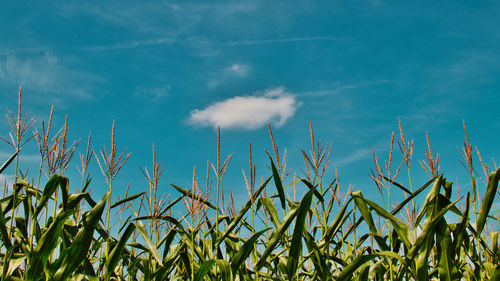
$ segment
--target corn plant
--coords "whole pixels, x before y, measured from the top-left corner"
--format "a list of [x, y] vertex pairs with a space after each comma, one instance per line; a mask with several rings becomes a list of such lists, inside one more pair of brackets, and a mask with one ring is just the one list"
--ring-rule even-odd
[[[141, 193], [123, 196], [114, 201], [113, 182], [130, 156], [125, 151], [118, 153], [113, 121], [110, 148], [103, 147], [99, 156], [91, 147], [90, 133], [85, 153], [80, 156], [81, 179], [71, 179], [64, 175], [80, 141], [68, 141], [69, 120], [51, 137], [53, 108], [47, 121], [30, 137], [26, 132], [34, 125], [34, 119], [22, 118], [20, 93], [17, 120], [9, 110], [8, 119], [13, 130], [6, 142], [14, 148], [12, 155], [0, 168], [0, 175], [10, 166], [15, 166], [16, 175], [12, 186], [5, 185], [4, 195], [0, 201], [0, 280], [325, 280], [500, 280], [500, 257], [498, 241], [499, 219], [494, 199], [500, 199], [499, 189], [500, 169], [487, 167], [476, 147], [477, 154], [484, 176], [480, 176], [473, 164], [473, 155], [465, 127], [466, 140], [462, 151], [463, 163], [472, 184], [472, 193], [461, 194], [457, 184], [456, 195], [451, 181], [440, 171], [438, 154], [431, 147], [428, 134], [424, 160], [419, 161], [429, 178], [419, 186], [412, 176], [413, 142], [406, 139], [399, 121], [399, 145], [402, 159], [398, 167], [393, 150], [395, 139], [392, 133], [388, 159], [381, 163], [373, 150], [374, 166], [370, 176], [383, 199], [373, 200], [351, 186], [343, 186], [332, 159], [332, 144], [321, 145], [315, 141], [312, 124], [309, 129], [311, 142], [310, 151], [301, 150], [304, 166], [296, 170], [287, 166], [287, 150], [282, 155], [269, 125], [272, 152], [265, 151], [269, 159], [261, 180], [257, 180], [255, 165], [252, 161], [252, 146], [249, 144], [249, 172], [242, 171], [249, 197], [241, 207], [235, 206], [231, 191], [225, 193], [224, 175], [227, 171], [232, 154], [221, 161], [221, 137], [218, 129], [217, 158], [215, 163], [208, 162], [203, 180], [195, 167], [190, 186], [170, 185], [172, 193], [162, 195], [160, 179], [164, 164], [157, 160], [153, 144], [153, 166], [141, 169], [149, 188]], [[20, 169], [22, 161], [21, 147], [34, 138], [37, 143], [41, 161], [36, 180], [31, 180]], [[87, 172], [92, 158], [96, 159], [107, 185], [105, 194], [98, 199], [89, 191], [98, 185]], [[399, 181], [400, 168], [406, 166], [409, 187]], [[42, 175], [47, 175], [47, 181], [42, 185]]]

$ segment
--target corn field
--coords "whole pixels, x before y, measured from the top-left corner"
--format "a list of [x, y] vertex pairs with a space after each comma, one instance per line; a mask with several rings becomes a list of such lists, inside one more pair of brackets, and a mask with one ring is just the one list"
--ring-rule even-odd
[[[412, 182], [413, 141], [406, 141], [400, 124], [400, 140], [391, 139], [389, 156], [382, 166], [373, 152], [374, 164], [370, 176], [380, 195], [376, 201], [366, 198], [361, 191], [340, 186], [336, 172], [331, 166], [331, 144], [320, 145], [315, 142], [312, 124], [310, 128], [311, 148], [301, 152], [304, 163], [302, 175], [287, 167], [285, 154], [280, 154], [269, 126], [273, 151], [267, 153], [269, 166], [260, 170], [268, 174], [257, 180], [250, 144], [249, 153], [249, 167], [242, 173], [249, 197], [241, 207], [235, 206], [232, 194], [223, 189], [223, 179], [232, 158], [220, 157], [220, 138], [217, 149], [217, 160], [207, 166], [202, 180], [194, 169], [191, 186], [170, 185], [175, 193], [167, 196], [159, 192], [163, 163], [156, 160], [154, 144], [152, 166], [141, 170], [150, 189], [138, 194], [128, 194], [115, 201], [114, 181], [131, 155], [118, 149], [113, 124], [110, 147], [103, 146], [99, 151], [92, 150], [90, 134], [86, 146], [86, 152], [75, 157], [79, 141], [69, 142], [67, 120], [61, 129], [52, 128], [52, 110], [48, 121], [36, 127], [35, 119], [21, 113], [21, 90], [17, 113], [7, 112], [7, 119], [13, 131], [6, 136], [4, 132], [1, 139], [13, 148], [12, 157], [3, 160], [0, 174], [9, 167], [16, 170], [12, 186], [4, 184], [4, 193], [0, 203], [0, 280], [400, 280], [500, 280], [500, 248], [498, 244], [499, 214], [496, 209], [495, 199], [500, 199], [498, 188], [500, 170], [484, 164], [478, 150], [475, 154], [467, 136], [462, 149], [463, 165], [472, 186], [471, 191], [461, 194], [445, 176], [456, 177], [439, 171], [439, 154], [432, 151], [428, 136], [424, 159], [420, 163], [429, 179], [417, 185]], [[40, 153], [40, 167], [33, 176], [19, 170], [24, 145], [35, 145]], [[87, 170], [93, 159], [99, 167], [107, 185], [104, 197], [97, 198], [88, 191], [94, 184]], [[68, 178], [64, 173], [77, 157], [82, 178]], [[392, 169], [393, 153], [399, 147], [402, 160]], [[406, 168], [409, 186], [397, 183]], [[478, 171], [472, 162], [476, 158], [480, 159]], [[405, 198], [399, 203], [393, 198]]]

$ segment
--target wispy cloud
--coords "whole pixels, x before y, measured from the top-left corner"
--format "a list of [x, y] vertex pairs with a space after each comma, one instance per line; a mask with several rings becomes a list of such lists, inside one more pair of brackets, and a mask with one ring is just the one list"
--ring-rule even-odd
[[250, 68], [248, 65], [235, 63], [233, 64], [227, 68], [226, 67], [226, 72], [233, 74], [234, 74], [240, 77], [244, 77], [247, 76], [250, 70]]
[[257, 92], [252, 95], [237, 96], [221, 101], [213, 103], [203, 109], [196, 109], [191, 112], [188, 122], [192, 125], [196, 125], [217, 128], [217, 126], [227, 129], [245, 129], [250, 130], [259, 128], [269, 122], [273, 123], [277, 127], [284, 125], [295, 113], [300, 104], [295, 96], [285, 91], [285, 87], [280, 87], [261, 93]]
[[[252, 45], [259, 45], [277, 43], [289, 43], [305, 41], [329, 41], [346, 40], [341, 38], [329, 37], [299, 37], [281, 38], [258, 40], [246, 40], [226, 42], [219, 42], [205, 39], [193, 36], [183, 39], [178, 38], [175, 36], [167, 37], [154, 37], [146, 39], [125, 41], [106, 44], [100, 44], [84, 46], [40, 46], [21, 48], [0, 50], [0, 56], [10, 56], [18, 54], [31, 54], [46, 53], [47, 50], [55, 49], [64, 50], [74, 50], [88, 52], [95, 52], [121, 50], [138, 48], [150, 46], [158, 46], [178, 43], [194, 48], [192, 51], [196, 50], [206, 56], [199, 48], [207, 48], [209, 55], [218, 54], [220, 47], [226, 47]], [[230, 70], [236, 73], [241, 73], [246, 74], [249, 69], [243, 64], [233, 64], [226, 70]]]
[[[278, 38], [259, 40], [246, 40], [226, 42], [220, 42], [208, 40], [204, 40], [197, 37], [190, 37], [186, 39], [180, 39], [173, 37], [162, 37], [139, 40], [134, 40], [109, 44], [79, 47], [79, 50], [92, 52], [97, 51], [109, 51], [125, 49], [133, 49], [148, 46], [152, 46], [172, 44], [176, 43], [196, 46], [203, 42], [204, 47], [211, 48], [256, 45], [279, 43], [288, 43], [314, 41], [331, 41], [346, 40], [342, 38], [317, 36], [311, 37], [300, 37]], [[240, 71], [244, 69], [233, 69], [233, 71]], [[234, 67], [243, 66], [243, 65], [235, 64]], [[196, 40], [192, 39], [196, 38]]]
[[39, 88], [44, 88], [52, 86], [53, 82], [53, 76], [57, 75], [61, 70], [57, 58], [48, 54], [32, 59], [28, 59], [22, 60], [15, 56], [11, 55], [7, 56], [0, 64], [0, 79], [5, 83], [9, 83], [22, 84]]
[[360, 82], [349, 84], [342, 84], [338, 83], [338, 84], [330, 88], [320, 90], [308, 91], [297, 93], [298, 96], [313, 97], [329, 96], [334, 95], [340, 94], [348, 90], [360, 88], [373, 86], [382, 84], [401, 83], [397, 81], [385, 80], [377, 80], [375, 81], [370, 81]]
[[253, 45], [271, 44], [276, 43], [286, 43], [306, 41], [333, 41], [346, 40], [342, 38], [323, 36], [313, 36], [311, 37], [297, 37], [281, 38], [277, 38], [258, 40], [251, 40], [233, 41], [222, 44], [223, 45], [230, 46]]
[[344, 166], [361, 160], [369, 158], [371, 154], [371, 150], [367, 148], [362, 148], [357, 150], [356, 150], [348, 155], [337, 159], [336, 161], [336, 165], [340, 166]]
[[60, 15], [70, 18], [80, 14], [89, 15], [110, 25], [123, 28], [124, 27], [134, 30], [151, 34], [163, 34], [167, 31], [171, 31], [177, 34], [183, 33], [184, 34], [189, 33], [199, 25], [216, 24], [222, 25], [226, 28], [233, 28], [234, 24], [227, 24], [228, 21], [235, 23], [241, 21], [241, 15], [259, 11], [260, 4], [255, 1], [245, 1], [241, 2], [231, 1], [220, 1], [213, 3], [183, 1], [178, 3], [170, 3], [170, 1], [151, 1], [147, 3], [138, 3], [134, 1], [116, 1], [112, 0], [105, 3], [81, 3], [78, 1], [67, 1], [63, 4], [53, 5], [53, 9], [59, 12]]
[[82, 99], [92, 98], [87, 88], [81, 86], [88, 85], [95, 80], [95, 76], [82, 72], [71, 69], [56, 56], [48, 53], [44, 53], [39, 55], [21, 57], [14, 55], [7, 55], [4, 59], [0, 59], [0, 81], [5, 84], [17, 86], [20, 85], [33, 91], [46, 93], [52, 96], [67, 97]]
[[362, 87], [361, 85], [343, 85], [345, 86], [340, 86], [336, 88], [330, 89], [317, 90], [313, 91], [308, 91], [300, 93], [298, 93], [299, 96], [314, 97], [328, 96], [335, 95], [339, 94], [347, 90]]
[[23, 54], [41, 54], [45, 53], [53, 47], [45, 46], [33, 46], [33, 47], [13, 48], [9, 48], [1, 50], [0, 51], [0, 56], [9, 56]]
[[161, 85], [163, 86], [155, 87], [143, 87], [145, 86], [138, 87], [134, 93], [135, 96], [137, 96], [149, 99], [156, 101], [167, 96], [171, 87], [170, 85]]
[[227, 67], [222, 71], [218, 71], [212, 74], [207, 84], [208, 88], [212, 89], [220, 85], [225, 83], [230, 80], [236, 78], [243, 78], [248, 76], [250, 71], [251, 71], [251, 67], [247, 64], [237, 63], [233, 63]]
[[[104, 3], [88, 3], [82, 4], [77, 1], [68, 1], [64, 4], [54, 5], [53, 9], [59, 12], [63, 17], [71, 18], [77, 15], [90, 15], [93, 19], [104, 23], [104, 32], [112, 32], [116, 27], [131, 31], [135, 34], [149, 35], [153, 38], [134, 42], [128, 42], [92, 47], [88, 50], [112, 50], [137, 47], [146, 45], [169, 44], [174, 37], [181, 43], [199, 44], [198, 39], [194, 42], [189, 42], [189, 37], [198, 37], [200, 28], [207, 28], [221, 32], [235, 35], [231, 41], [225, 41], [210, 40], [211, 47], [224, 47], [312, 41], [337, 41], [346, 39], [325, 34], [295, 35], [279, 38], [272, 37], [261, 39], [242, 37], [241, 34], [255, 34], [262, 30], [280, 31], [281, 27], [293, 19], [293, 15], [303, 12], [299, 6], [289, 7], [288, 3], [278, 3], [266, 1], [216, 1], [215, 3], [193, 2], [186, 1], [177, 3], [170, 3], [170, 1], [155, 1], [138, 5], [134, 2], [112, 1]], [[163, 38], [167, 34], [172, 38]]]
[[108, 51], [124, 49], [132, 49], [140, 47], [150, 46], [161, 45], [171, 44], [176, 42], [176, 38], [165, 37], [160, 38], [156, 38], [143, 40], [134, 40], [126, 42], [123, 42], [106, 45], [92, 46], [82, 47], [79, 49], [86, 51]]

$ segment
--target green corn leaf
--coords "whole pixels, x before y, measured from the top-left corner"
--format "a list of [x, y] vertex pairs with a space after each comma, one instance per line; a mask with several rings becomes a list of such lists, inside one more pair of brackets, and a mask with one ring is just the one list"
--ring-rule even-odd
[[14, 187], [14, 192], [10, 195], [4, 198], [0, 199], [0, 206], [3, 210], [4, 214], [6, 214], [11, 210], [17, 208], [24, 198], [25, 195], [19, 193], [23, 186], [24, 185], [15, 184]]
[[466, 204], [462, 218], [460, 222], [457, 226], [453, 234], [454, 234], [454, 238], [452, 244], [452, 257], [455, 257], [455, 254], [460, 253], [460, 249], [463, 245], [462, 244], [463, 241], [465, 236], [467, 236], [466, 230], [467, 226], [469, 223], [469, 217], [468, 219], [469, 213], [470, 204], [471, 202], [470, 194], [468, 191], [466, 199]]
[[[434, 183], [430, 191], [427, 195], [425, 199], [420, 212], [417, 216], [415, 220], [415, 225], [419, 225], [420, 222], [425, 214], [432, 214], [432, 209], [430, 213], [428, 209], [430, 205], [431, 207], [431, 203], [435, 201], [435, 198], [437, 198], [439, 194], [440, 189], [444, 181], [442, 176], [435, 178]], [[432, 204], [433, 207], [436, 208], [437, 204]]]
[[271, 228], [267, 228], [254, 234], [251, 238], [247, 240], [234, 256], [232, 258], [231, 265], [233, 273], [233, 274], [237, 274], [236, 273], [239, 268], [245, 261], [248, 257], [254, 248], [254, 246], [260, 236], [264, 233], [270, 229]]
[[318, 191], [317, 191], [315, 186], [314, 186], [309, 182], [303, 179], [301, 181], [310, 189], [308, 190], [313, 190], [313, 192], [315, 196], [320, 202], [324, 202], [324, 199], [322, 194]]
[[358, 198], [362, 200], [377, 212], [381, 216], [391, 221], [393, 225], [394, 229], [398, 234], [400, 238], [407, 248], [411, 248], [411, 243], [409, 237], [409, 229], [407, 225], [406, 225], [394, 216], [378, 205], [372, 201], [368, 200], [369, 199], [364, 198], [361, 192], [353, 192], [352, 196], [356, 199]]
[[60, 177], [57, 175], [53, 175], [46, 184], [39, 202], [38, 205], [35, 210], [34, 215], [34, 216], [38, 216], [41, 210], [46, 207], [46, 205], [48, 201], [56, 190], [60, 183]]
[[38, 280], [43, 271], [46, 267], [47, 262], [49, 257], [57, 247], [57, 243], [59, 240], [62, 232], [63, 226], [68, 217], [76, 213], [76, 210], [67, 210], [59, 213], [46, 231], [42, 235], [39, 242], [35, 248], [28, 265], [27, 274], [29, 280]]
[[209, 230], [205, 233], [204, 237], [206, 237], [209, 235], [213, 236], [213, 240], [215, 240], [215, 233], [214, 231], [218, 223], [220, 225], [223, 221], [227, 221], [225, 222], [229, 223], [229, 216], [227, 216], [219, 214], [219, 217], [215, 218], [214, 219], [218, 222], [211, 225], [209, 220], [207, 223], [208, 228], [209, 226]]
[[90, 194], [86, 193], [84, 193], [85, 195], [84, 197], [86, 202], [93, 208], [98, 203], [96, 202], [91, 198]]
[[[175, 269], [176, 266], [179, 261], [181, 252], [185, 250], [185, 244], [181, 243], [174, 246], [174, 247], [170, 248], [170, 252], [164, 259], [164, 267], [160, 268], [159, 268], [158, 272], [159, 274], [168, 275], [171, 271]], [[162, 280], [167, 280], [167, 278], [163, 278]]]
[[364, 265], [364, 264], [369, 262], [377, 256], [378, 255], [363, 255], [359, 256], [356, 258], [350, 263], [345, 267], [343, 269], [340, 273], [335, 280], [338, 281], [342, 281], [351, 280], [354, 273], [355, 272]]
[[251, 207], [254, 202], [258, 197], [267, 184], [270, 180], [270, 178], [268, 178], [258, 189], [253, 195], [253, 197], [244, 205], [240, 211], [231, 221], [222, 235], [218, 238], [215, 248], [217, 248], [220, 244], [227, 236], [228, 234], [232, 232], [235, 227], [239, 224], [243, 217], [246, 213]]
[[[442, 240], [439, 245], [438, 250], [438, 266], [439, 278], [444, 281], [448, 281], [457, 280], [452, 277], [458, 274], [456, 269], [453, 265], [453, 260], [450, 256], [451, 240], [451, 236], [449, 231], [447, 225], [443, 225], [441, 228], [441, 232], [445, 232], [438, 236], [443, 236]], [[439, 223], [438, 226], [439, 229]]]
[[[452, 202], [445, 196], [441, 194], [438, 194], [437, 198], [438, 200], [438, 206], [443, 207], [443, 206], [447, 206], [447, 205]], [[462, 212], [455, 206], [453, 206], [448, 210], [454, 213], [458, 216], [460, 217], [463, 216]], [[460, 199], [461, 200], [463, 197], [460, 198]]]
[[187, 252], [187, 247], [183, 247], [182, 249], [183, 250], [179, 252], [179, 255], [181, 259], [184, 266], [183, 265], [183, 270], [185, 270], [188, 276], [191, 276], [192, 273], [191, 268], [191, 261]]
[[148, 250], [148, 248], [141, 244], [137, 242], [129, 242], [131, 243], [127, 243], [127, 245], [133, 248], [138, 249], [144, 252], [147, 252]]
[[114, 247], [109, 256], [106, 260], [106, 271], [109, 277], [111, 274], [118, 263], [121, 257], [123, 251], [126, 245], [126, 243], [135, 230], [136, 228], [135, 224], [131, 223], [129, 223], [129, 224], [123, 233], [121, 237]]
[[173, 240], [174, 240], [176, 233], [177, 235], [177, 231], [176, 229], [172, 229], [168, 231], [167, 235], [165, 235], [163, 239], [158, 243], [157, 248], [159, 248], [164, 244], [164, 248], [163, 261], [166, 258], [170, 248], [171, 248]]
[[207, 261], [202, 264], [196, 273], [193, 280], [195, 281], [199, 281], [203, 280], [210, 270], [216, 263], [216, 261], [212, 259]]
[[332, 277], [330, 272], [325, 262], [325, 256], [316, 243], [313, 236], [309, 233], [308, 231], [304, 232], [304, 237], [306, 244], [307, 247], [310, 253], [312, 253], [312, 261], [314, 265], [315, 269], [320, 277], [321, 280], [332, 280]]
[[16, 151], [0, 168], [0, 174], [5, 170], [16, 157], [17, 156], [19, 151]]
[[3, 280], [10, 276], [10, 275], [7, 274], [9, 269], [10, 261], [14, 253], [15, 249], [12, 247], [8, 249], [7, 249], [6, 253], [3, 255], [2, 260], [1, 279]]
[[36, 253], [35, 255], [39, 256], [44, 259], [48, 257], [49, 255], [55, 248], [62, 232], [62, 227], [67, 219], [67, 218], [76, 213], [76, 210], [70, 210], [64, 211], [59, 213], [49, 227], [43, 234], [37, 246], [34, 251]]
[[384, 175], [380, 174], [380, 176], [382, 176], [385, 180], [389, 182], [393, 185], [399, 188], [405, 192], [406, 193], [411, 195], [412, 193], [412, 192], [400, 184], [390, 179]]
[[296, 273], [299, 260], [300, 253], [302, 249], [302, 238], [305, 225], [305, 220], [311, 205], [312, 197], [314, 193], [315, 189], [314, 188], [308, 191], [302, 200], [298, 209], [297, 217], [295, 221], [295, 225], [289, 250], [289, 254], [288, 258], [287, 267], [288, 277], [291, 279]]
[[492, 249], [494, 253], [493, 258], [493, 262], [495, 265], [497, 261], [499, 256], [498, 253], [498, 241], [499, 233], [498, 231], [494, 231], [490, 233], [490, 238], [492, 245], [491, 249]]
[[27, 226], [25, 218], [23, 217], [16, 216], [15, 219], [16, 224], [15, 229], [17, 231], [21, 234], [24, 239], [25, 239], [28, 237]]
[[397, 260], [403, 265], [407, 265], [406, 264], [405, 260], [401, 256], [396, 253], [392, 251], [382, 251], [372, 254], [378, 256], [382, 256]]
[[225, 260], [218, 259], [217, 261], [216, 259], [216, 263], [220, 271], [221, 275], [221, 280], [227, 281], [231, 281], [235, 280], [233, 278], [232, 270], [231, 266], [229, 262]]
[[452, 184], [454, 183], [450, 182], [445, 182], [445, 184], [443, 186], [444, 192], [444, 196], [449, 200], [451, 198], [452, 190]]
[[381, 250], [385, 250], [389, 249], [385, 241], [380, 234], [377, 229], [374, 222], [372, 217], [371, 212], [362, 196], [361, 191], [357, 190], [359, 191], [354, 191], [350, 194], [354, 199], [356, 205], [360, 211], [363, 219], [364, 219], [367, 224], [369, 229]]
[[177, 198], [166, 206], [159, 214], [160, 217], [164, 216], [165, 213], [169, 210], [177, 203], [182, 200], [182, 197], [179, 197]]
[[366, 263], [364, 264], [363, 264], [359, 270], [359, 273], [356, 279], [354, 280], [361, 281], [368, 281], [369, 276], [370, 264]]
[[11, 276], [14, 272], [16, 270], [25, 262], [26, 258], [27, 258], [25, 254], [18, 253], [14, 253], [13, 255], [9, 257], [8, 266], [8, 268], [5, 276]]
[[260, 258], [256, 265], [256, 271], [260, 270], [265, 263], [267, 259], [276, 246], [279, 241], [282, 237], [282, 236], [288, 228], [291, 223], [298, 213], [298, 209], [296, 208], [290, 210], [286, 215], [281, 224], [271, 235], [271, 237], [267, 244], [266, 248]]
[[483, 199], [481, 211], [476, 225], [476, 232], [479, 237], [482, 232], [488, 215], [494, 200], [497, 193], [498, 183], [500, 179], [500, 169], [490, 175], [488, 183], [486, 192]]
[[59, 185], [61, 189], [62, 199], [63, 210], [68, 210], [68, 206], [69, 188], [69, 179], [66, 177], [59, 175], [58, 174], [59, 180]]
[[216, 208], [215, 206], [208, 201], [192, 193], [192, 192], [177, 186], [173, 184], [170, 185], [175, 188], [178, 191], [183, 194], [183, 195], [199, 201], [203, 203], [207, 206], [215, 210]]
[[161, 258], [159, 254], [158, 250], [155, 245], [150, 238], [147, 232], [144, 227], [140, 221], [137, 221], [135, 224], [146, 244], [150, 252], [159, 264], [161, 266], [163, 266]]
[[[347, 237], [355, 230], [356, 230], [363, 221], [363, 217], [360, 217], [359, 219], [346, 230], [341, 233], [342, 235], [342, 237], [338, 240], [341, 241], [348, 241], [348, 239]], [[341, 248], [340, 247], [344, 245], [343, 243], [337, 243], [334, 250], [337, 251]]]
[[[328, 222], [335, 202], [335, 201], [333, 197], [329, 200], [327, 209], [325, 213], [326, 213], [326, 217], [325, 218]], [[336, 184], [336, 179], [334, 179], [331, 184], [327, 187], [322, 195], [322, 198], [324, 198], [327, 192], [333, 190], [334, 194], [336, 192], [334, 191], [338, 188], [338, 184]], [[333, 188], [331, 187], [335, 184], [335, 187], [336, 188]]]
[[494, 272], [491, 278], [491, 280], [500, 280], [500, 265], [496, 265]]
[[5, 246], [7, 250], [11, 248], [12, 246], [9, 235], [7, 227], [7, 223], [4, 215], [2, 206], [0, 206], [0, 231], [1, 239], [3, 243], [3, 246]]
[[399, 261], [403, 264], [405, 264], [403, 258], [397, 254], [391, 251], [383, 251], [372, 254], [362, 255], [357, 257], [341, 271], [336, 280], [339, 281], [347, 280], [351, 280], [353, 275], [357, 270], [362, 268], [363, 265], [368, 263], [373, 259], [379, 256], [385, 256], [393, 259], [397, 259]]
[[330, 242], [337, 233], [340, 228], [344, 223], [347, 218], [350, 215], [352, 211], [349, 211], [347, 215], [345, 215], [347, 207], [348, 207], [350, 203], [353, 199], [353, 197], [352, 197], [348, 199], [348, 201], [342, 207], [339, 211], [337, 215], [330, 225], [328, 226], [327, 230], [323, 239], [327, 245]]
[[270, 158], [271, 162], [271, 166], [274, 180], [278, 193], [282, 208], [284, 211], [286, 208], [286, 200], [284, 190], [282, 183], [281, 178], [273, 161], [272, 158]]
[[118, 201], [113, 204], [112, 204], [110, 208], [112, 209], [122, 204], [126, 203], [130, 201], [132, 201], [146, 193], [144, 192], [136, 194], [129, 196]]
[[434, 178], [430, 180], [429, 181], [419, 188], [404, 200], [394, 209], [391, 212], [392, 215], [396, 215], [401, 209], [403, 209], [406, 204], [413, 199], [419, 194], [433, 182], [434, 182], [436, 178]]
[[83, 199], [87, 196], [88, 196], [88, 193], [71, 193], [73, 194], [69, 194], [67, 202], [67, 208], [70, 209], [75, 209], [81, 201]]
[[66, 250], [60, 259], [61, 265], [52, 278], [53, 281], [65, 280], [83, 263], [87, 256], [93, 240], [94, 231], [98, 225], [105, 207], [108, 196], [110, 196], [110, 191], [107, 191], [103, 197], [84, 217], [83, 225], [73, 240], [70, 248]]
[[[427, 238], [435, 233], [434, 229], [436, 225], [444, 215], [453, 205], [457, 203], [461, 199], [458, 199], [441, 209], [437, 214], [427, 217], [422, 228], [422, 232], [417, 238], [413, 245], [406, 256], [408, 260], [413, 260], [419, 252], [420, 247], [422, 247], [428, 240]], [[422, 261], [423, 264], [426, 261]], [[430, 252], [430, 247], [429, 250]]]
[[280, 224], [280, 222], [278, 214], [276, 208], [273, 203], [270, 197], [260, 197], [259, 200], [269, 214], [271, 219], [271, 221], [277, 228]]
[[[335, 225], [332, 223], [327, 229], [327, 234], [324, 239], [320, 242], [320, 247], [323, 249], [331, 243], [334, 237], [338, 234], [343, 234], [344, 238], [340, 240], [345, 242], [345, 237], [349, 236], [344, 234], [348, 233], [346, 232], [344, 233], [340, 232], [345, 225], [346, 225], [346, 221], [350, 216], [353, 212], [353, 210], [351, 210], [346, 214], [342, 216], [344, 217], [337, 217], [341, 220], [337, 222], [334, 221]], [[362, 216], [357, 223], [357, 225], [359, 225], [363, 219]], [[340, 245], [340, 243], [337, 244]], [[352, 231], [352, 226], [351, 229]]]

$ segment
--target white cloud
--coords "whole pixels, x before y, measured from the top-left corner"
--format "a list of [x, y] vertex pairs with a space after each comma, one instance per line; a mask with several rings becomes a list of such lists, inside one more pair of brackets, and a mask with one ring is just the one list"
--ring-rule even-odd
[[207, 84], [207, 87], [210, 89], [212, 89], [218, 86], [220, 82], [219, 80], [214, 78], [215, 79], [210, 79]]
[[20, 84], [31, 87], [40, 88], [44, 88], [56, 83], [53, 79], [54, 73], [60, 72], [57, 58], [47, 54], [38, 58], [29, 60], [22, 60], [14, 56], [7, 56], [5, 60], [0, 63], [0, 79], [5, 82]]
[[250, 67], [248, 65], [235, 63], [233, 64], [227, 68], [226, 67], [226, 72], [234, 74], [240, 77], [244, 77], [247, 76], [248, 72], [250, 71]]
[[131, 41], [123, 42], [107, 45], [93, 46], [83, 47], [82, 50], [91, 51], [108, 51], [124, 49], [132, 49], [147, 46], [163, 45], [175, 43], [177, 41], [173, 38], [163, 37], [162, 38], [158, 38], [143, 40], [135, 40]]
[[[105, 3], [90, 3], [90, 1], [83, 3], [79, 1], [67, 1], [63, 4], [54, 5], [50, 7], [63, 16], [69, 18], [82, 14], [89, 15], [93, 18], [104, 22], [108, 25], [126, 28], [144, 33], [157, 34], [164, 34], [168, 32], [179, 34], [191, 34], [199, 25], [215, 24], [223, 26], [225, 28], [233, 29], [236, 24], [243, 25], [247, 28], [253, 28], [251, 24], [241, 23], [241, 15], [246, 15], [252, 12], [258, 12], [260, 5], [254, 1], [244, 1], [241, 3], [234, 1], [222, 1], [215, 3], [211, 3], [183, 1], [176, 3], [170, 3], [170, 1], [149, 1], [145, 3], [133, 1], [120, 1], [112, 0]], [[229, 22], [233, 24], [226, 24]]]
[[73, 70], [68, 67], [57, 57], [48, 53], [42, 53], [44, 54], [25, 57], [21, 57], [13, 55], [7, 55], [4, 59], [0, 59], [0, 82], [16, 86], [22, 85], [27, 90], [41, 92], [54, 96], [67, 97], [85, 99], [92, 98], [87, 88], [81, 85], [86, 85], [95, 80], [95, 76]]
[[169, 85], [161, 85], [163, 86], [153, 88], [139, 87], [136, 90], [134, 94], [136, 96], [147, 98], [151, 99], [155, 101], [165, 97], [168, 96], [169, 91], [171, 86]]
[[226, 83], [232, 79], [238, 78], [242, 78], [247, 77], [252, 67], [246, 64], [234, 63], [219, 72], [208, 80], [207, 86], [210, 90], [222, 84]]
[[296, 94], [299, 96], [317, 97], [337, 95], [345, 92], [349, 90], [367, 87], [379, 85], [384, 84], [396, 84], [401, 82], [390, 80], [374, 80], [372, 81], [357, 82], [350, 84], [342, 84], [338, 82], [333, 85], [329, 88], [322, 90], [308, 91]]
[[365, 148], [361, 148], [343, 157], [339, 158], [335, 161], [338, 166], [343, 166], [365, 159], [369, 158], [371, 155], [371, 149]]
[[226, 129], [246, 129], [250, 130], [259, 128], [269, 122], [278, 127], [283, 125], [293, 116], [300, 105], [295, 96], [285, 91], [285, 87], [279, 87], [267, 91], [263, 93], [258, 92], [251, 95], [236, 96], [225, 100], [213, 103], [208, 106], [204, 109], [196, 109], [191, 112], [188, 122], [193, 125], [208, 126], [215, 128], [219, 126]]
[[258, 45], [278, 43], [289, 43], [305, 41], [333, 41], [346, 40], [343, 38], [332, 37], [326, 36], [314, 36], [310, 37], [295, 37], [281, 38], [277, 38], [258, 40], [233, 41], [225, 43], [225, 45], [230, 46]]

